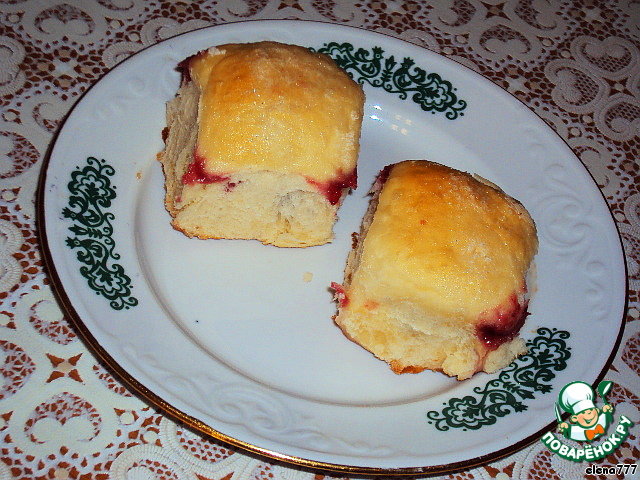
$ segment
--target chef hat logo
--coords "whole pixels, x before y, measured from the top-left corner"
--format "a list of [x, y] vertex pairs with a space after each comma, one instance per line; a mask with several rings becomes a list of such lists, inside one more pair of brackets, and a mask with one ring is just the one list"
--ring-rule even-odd
[[568, 384], [563, 388], [559, 395], [559, 404], [563, 410], [573, 415], [576, 415], [588, 409], [596, 408], [594, 403], [595, 397], [594, 391], [590, 385], [584, 382], [576, 381]]

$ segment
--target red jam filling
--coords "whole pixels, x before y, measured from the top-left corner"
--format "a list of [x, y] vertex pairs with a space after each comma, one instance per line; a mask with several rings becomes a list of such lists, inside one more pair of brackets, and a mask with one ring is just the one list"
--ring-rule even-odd
[[340, 172], [338, 176], [332, 180], [324, 182], [319, 182], [313, 179], [307, 178], [307, 182], [316, 187], [320, 192], [324, 194], [328, 201], [333, 205], [337, 205], [342, 197], [343, 189], [347, 188], [351, 188], [355, 189], [357, 186], [357, 173], [355, 168], [354, 170], [347, 174]]
[[343, 308], [347, 307], [349, 300], [347, 296], [343, 286], [340, 284], [335, 282], [331, 282], [331, 287], [335, 292], [335, 297], [339, 302], [340, 307]]
[[188, 167], [187, 171], [182, 178], [182, 183], [186, 185], [198, 184], [208, 184], [228, 181], [231, 177], [218, 174], [212, 174], [205, 171], [205, 158], [200, 155], [196, 151], [192, 162]]
[[[320, 192], [324, 194], [329, 202], [333, 205], [339, 204], [344, 188], [357, 188], [357, 174], [355, 168], [351, 173], [347, 174], [340, 173], [335, 179], [324, 182], [320, 182], [307, 178], [308, 183], [316, 187]], [[182, 183], [186, 185], [199, 184], [209, 184], [230, 181], [230, 176], [222, 174], [214, 174], [206, 172], [205, 167], [206, 160], [196, 150], [192, 162], [188, 167], [187, 171], [182, 178]], [[235, 187], [238, 183], [228, 182], [225, 188], [228, 192]]]
[[190, 56], [179, 62], [177, 66], [177, 70], [181, 76], [181, 84], [183, 85], [191, 81], [191, 77], [190, 70], [192, 60], [193, 60], [206, 54], [207, 50], [202, 50]]
[[498, 308], [491, 314], [485, 314], [476, 329], [476, 334], [480, 341], [486, 345], [490, 350], [494, 350], [504, 343], [513, 340], [517, 335], [525, 322], [526, 318], [529, 314], [527, 310], [528, 304], [527, 300], [523, 304], [519, 304], [517, 295], [514, 293], [510, 298], [507, 305]]
[[386, 166], [379, 172], [375, 182], [377, 186], [382, 186], [387, 180], [389, 176], [393, 166], [393, 164], [391, 164]]

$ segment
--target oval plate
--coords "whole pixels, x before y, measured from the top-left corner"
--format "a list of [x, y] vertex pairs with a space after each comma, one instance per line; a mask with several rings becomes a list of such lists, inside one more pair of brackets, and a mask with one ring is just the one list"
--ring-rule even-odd
[[[622, 331], [626, 293], [626, 273], [620, 239], [605, 201], [590, 175], [565, 143], [527, 107], [483, 77], [446, 58], [403, 41], [349, 27], [301, 21], [264, 21], [211, 27], [184, 34], [141, 51], [113, 69], [83, 96], [69, 115], [44, 166], [38, 197], [41, 240], [54, 285], [64, 306], [89, 345], [134, 390], [151, 403], [206, 434], [269, 457], [301, 465], [352, 473], [436, 473], [495, 460], [535, 440], [555, 422], [554, 402], [561, 387], [574, 379], [594, 382], [604, 374], [614, 354]], [[155, 156], [162, 148], [165, 102], [175, 94], [179, 81], [176, 63], [196, 51], [218, 44], [267, 40], [298, 44], [328, 53], [362, 85], [367, 96], [359, 162], [359, 188], [344, 200], [332, 244], [304, 249], [279, 249], [251, 241], [191, 240], [171, 228], [163, 203], [163, 174]], [[385, 364], [345, 338], [332, 321], [335, 310], [329, 283], [341, 280], [352, 232], [358, 231], [375, 174], [388, 163], [421, 157], [484, 176], [524, 203], [537, 223], [541, 245], [536, 259], [537, 287], [522, 335], [529, 343], [529, 353], [495, 375], [479, 374], [463, 383], [434, 372], [395, 376]]]

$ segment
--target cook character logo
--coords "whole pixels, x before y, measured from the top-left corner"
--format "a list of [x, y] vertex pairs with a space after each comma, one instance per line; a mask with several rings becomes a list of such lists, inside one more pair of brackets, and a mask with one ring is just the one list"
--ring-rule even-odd
[[[558, 430], [565, 438], [579, 442], [584, 442], [582, 448], [577, 448], [564, 442], [551, 432], [547, 432], [541, 440], [551, 451], [568, 460], [576, 462], [600, 460], [618, 448], [629, 436], [629, 429], [633, 424], [624, 414], [620, 416], [613, 432], [607, 432], [609, 427], [613, 425], [613, 415], [614, 407], [608, 402], [606, 398], [612, 387], [612, 381], [603, 381], [598, 385], [597, 392], [605, 404], [600, 408], [596, 406], [596, 394], [590, 385], [581, 381], [576, 381], [568, 384], [561, 390], [558, 396], [558, 401], [555, 405], [555, 412], [558, 423]], [[562, 417], [562, 410], [569, 414], [566, 422]]]
[[[556, 405], [556, 415], [559, 422], [558, 429], [565, 437], [578, 441], [592, 441], [605, 434], [609, 425], [612, 421], [613, 407], [606, 400], [606, 396], [611, 388], [611, 382], [600, 382], [598, 390], [605, 403], [601, 409], [595, 406], [595, 395], [591, 386], [585, 382], [577, 381], [566, 385], [559, 394], [559, 401]], [[568, 423], [562, 420], [559, 412], [558, 405], [566, 412], [571, 414]]]

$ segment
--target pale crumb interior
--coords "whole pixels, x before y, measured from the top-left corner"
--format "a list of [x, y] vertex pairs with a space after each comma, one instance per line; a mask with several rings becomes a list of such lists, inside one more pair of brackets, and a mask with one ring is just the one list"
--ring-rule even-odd
[[285, 247], [294, 247], [322, 244], [332, 240], [333, 236], [332, 230], [336, 213], [336, 207], [327, 202], [325, 197], [306, 185], [305, 181], [296, 176], [267, 171], [262, 171], [245, 174], [232, 175], [227, 181], [204, 185], [190, 185], [182, 191], [181, 207], [176, 213], [173, 223], [176, 228], [191, 236], [202, 238], [257, 239], [264, 243]]

